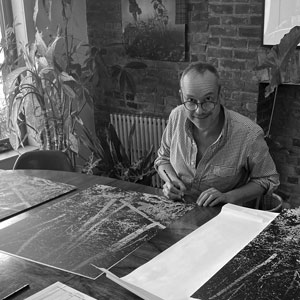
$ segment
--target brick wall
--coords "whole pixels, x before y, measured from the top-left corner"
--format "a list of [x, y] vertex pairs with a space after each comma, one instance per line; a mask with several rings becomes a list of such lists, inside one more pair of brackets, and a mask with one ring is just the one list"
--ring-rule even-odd
[[[257, 72], [253, 70], [257, 62], [257, 57], [260, 52], [267, 52], [266, 48], [262, 47], [263, 19], [263, 1], [259, 0], [187, 0], [188, 20], [186, 25], [187, 53], [187, 62], [180, 62], [144, 61], [148, 66], [146, 70], [141, 70], [133, 73], [137, 84], [137, 93], [135, 98], [125, 100], [109, 92], [109, 88], [101, 88], [96, 99], [95, 108], [96, 113], [95, 120], [99, 135], [103, 126], [108, 120], [108, 116], [110, 112], [132, 113], [167, 117], [173, 107], [177, 106], [180, 102], [178, 95], [180, 73], [190, 62], [199, 60], [209, 62], [215, 65], [219, 71], [222, 79], [222, 90], [225, 100], [225, 105], [229, 108], [237, 111], [253, 119], [266, 128], [269, 118], [271, 105], [270, 101], [259, 99], [259, 95], [263, 94], [262, 87], [259, 92], [259, 83], [267, 78], [267, 72]], [[106, 49], [105, 61], [109, 64], [123, 64], [128, 62], [122, 47], [115, 46], [107, 47], [107, 43], [117, 43], [122, 41], [121, 24], [121, 0], [87, 0], [87, 17], [90, 43]], [[292, 178], [300, 177], [299, 160], [297, 156], [296, 163], [297, 170], [293, 169], [294, 175], [283, 176], [282, 195], [288, 199], [297, 192], [294, 188], [299, 182]], [[261, 112], [257, 113], [260, 108]]]
[[[261, 47], [262, 35], [263, 5], [261, 0], [235, 0], [231, 1], [225, 0], [214, 1], [210, 0], [187, 0], [188, 18], [186, 34], [188, 51], [187, 62], [178, 62], [144, 61], [148, 66], [147, 70], [134, 72], [138, 90], [135, 98], [125, 101], [121, 98], [114, 97], [108, 92], [97, 99], [96, 107], [101, 120], [106, 120], [108, 112], [115, 111], [155, 115], [167, 117], [171, 109], [179, 104], [178, 89], [178, 82], [180, 74], [190, 61], [202, 60], [213, 63], [218, 69], [222, 78], [225, 103], [228, 107], [244, 114], [255, 120], [256, 118], [259, 79], [253, 68], [256, 63], [257, 51], [264, 51]], [[122, 64], [129, 60], [125, 57], [122, 47], [105, 47], [110, 43], [117, 43], [122, 41], [121, 0], [87, 0], [87, 17], [90, 43], [107, 49], [106, 62]]]

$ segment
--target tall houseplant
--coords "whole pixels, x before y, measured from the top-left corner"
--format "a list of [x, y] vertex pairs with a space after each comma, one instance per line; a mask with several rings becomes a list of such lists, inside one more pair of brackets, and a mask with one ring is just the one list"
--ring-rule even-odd
[[[23, 46], [21, 56], [25, 63], [25, 66], [19, 67], [9, 73], [5, 81], [6, 93], [9, 103], [9, 127], [13, 135], [12, 145], [17, 149], [23, 144], [24, 136], [23, 138], [20, 129], [20, 122], [25, 122], [29, 128], [29, 132], [43, 149], [67, 151], [71, 154], [78, 153], [78, 142], [76, 128], [82, 124], [80, 117], [80, 113], [86, 104], [91, 105], [92, 99], [88, 89], [85, 87], [86, 82], [90, 81], [94, 73], [84, 64], [79, 64], [73, 63], [72, 58], [73, 52], [68, 52], [69, 57], [63, 65], [56, 55], [56, 48], [58, 43], [65, 40], [59, 33], [48, 45], [44, 42], [41, 33], [37, 31], [35, 37], [35, 41], [32, 45]], [[33, 114], [29, 119], [27, 112], [30, 108]], [[20, 120], [20, 114], [24, 114], [25, 118]], [[79, 46], [75, 46], [72, 51], [78, 50]]]
[[[292, 60], [297, 46], [300, 42], [300, 26], [295, 26], [281, 39], [279, 44], [274, 45], [269, 52], [265, 56], [262, 52], [258, 59], [258, 63], [254, 70], [262, 70], [266, 69], [268, 72], [269, 82], [265, 89], [265, 97], [269, 97], [273, 92], [274, 94], [272, 109], [268, 128], [266, 134], [266, 139], [269, 140], [270, 138], [270, 132], [273, 119], [274, 110], [276, 103], [277, 98], [278, 86], [283, 83], [290, 82], [292, 81], [288, 78], [286, 78], [287, 70], [290, 73], [298, 74], [299, 67], [299, 61]], [[300, 77], [293, 79], [300, 83]]]
[[[268, 84], [265, 89], [265, 97], [273, 97], [271, 114], [270, 117], [267, 130], [265, 134], [265, 138], [270, 150], [270, 152], [276, 161], [276, 152], [285, 152], [288, 156], [293, 152], [288, 149], [278, 141], [271, 135], [271, 130], [276, 103], [279, 85], [283, 83], [300, 83], [299, 60], [297, 57], [296, 48], [300, 41], [300, 26], [295, 26], [281, 39], [279, 44], [273, 46], [267, 54], [259, 57], [259, 62], [255, 69], [258, 70], [268, 70]], [[289, 204], [285, 203], [284, 202], [283, 207], [289, 207]], [[281, 199], [275, 193], [275, 199]]]
[[[75, 36], [69, 33], [69, 25], [76, 3], [68, 0], [63, 0], [53, 3], [35, 0], [33, 18], [36, 31], [34, 42], [27, 45], [22, 45], [17, 66], [6, 76], [4, 84], [6, 97], [9, 110], [9, 129], [11, 133], [11, 142], [16, 150], [29, 136], [36, 141], [41, 149], [54, 149], [67, 152], [75, 165], [75, 156], [79, 153], [80, 134], [83, 124], [81, 113], [88, 106], [92, 107], [95, 88], [99, 80], [98, 73], [99, 51], [93, 47], [76, 40]], [[58, 18], [60, 24], [56, 34], [52, 32], [46, 40], [38, 29], [40, 25], [37, 21], [39, 13], [45, 11], [48, 18], [49, 25], [53, 20], [52, 9], [53, 5], [58, 5], [62, 15]], [[22, 133], [20, 128], [25, 124], [27, 128], [27, 134]], [[48, 31], [47, 27], [43, 30]]]

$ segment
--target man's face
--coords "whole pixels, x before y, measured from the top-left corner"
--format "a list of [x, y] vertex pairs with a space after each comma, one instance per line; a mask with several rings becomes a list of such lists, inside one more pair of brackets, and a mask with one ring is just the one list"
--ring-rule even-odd
[[[199, 74], [194, 71], [189, 71], [184, 77], [181, 82], [181, 86], [182, 102], [191, 101], [189, 102], [198, 103], [198, 108], [195, 110], [191, 110], [185, 109], [186, 115], [196, 127], [203, 130], [207, 129], [213, 125], [218, 122], [220, 110], [219, 91], [218, 79], [214, 74], [209, 71], [205, 71], [203, 74]], [[213, 103], [212, 105], [206, 105], [208, 104], [200, 105], [206, 102], [210, 104]], [[208, 109], [204, 108], [208, 107]]]

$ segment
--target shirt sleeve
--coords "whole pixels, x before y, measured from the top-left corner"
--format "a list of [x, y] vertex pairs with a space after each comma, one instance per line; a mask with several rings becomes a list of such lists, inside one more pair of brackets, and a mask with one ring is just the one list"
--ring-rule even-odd
[[255, 182], [261, 186], [265, 189], [267, 194], [271, 194], [279, 185], [279, 175], [277, 172], [275, 164], [270, 154], [268, 146], [265, 140], [263, 135], [263, 131], [261, 130], [253, 141], [249, 147], [248, 158], [248, 162], [250, 170], [250, 182]]
[[174, 131], [174, 124], [175, 124], [173, 111], [172, 111], [169, 117], [167, 125], [162, 135], [161, 142], [160, 146], [157, 152], [157, 157], [154, 163], [154, 167], [157, 171], [160, 165], [166, 164], [170, 164], [170, 148], [172, 140], [172, 136]]

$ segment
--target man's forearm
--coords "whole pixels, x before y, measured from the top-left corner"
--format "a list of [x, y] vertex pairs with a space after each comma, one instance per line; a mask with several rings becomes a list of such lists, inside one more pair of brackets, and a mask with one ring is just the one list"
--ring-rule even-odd
[[234, 204], [241, 205], [247, 202], [248, 201], [253, 200], [261, 196], [265, 193], [265, 189], [261, 186], [260, 185], [253, 182], [250, 182], [245, 185], [239, 188], [230, 191], [225, 193], [228, 198], [229, 202]]
[[170, 181], [169, 180], [167, 177], [167, 176], [164, 171], [167, 173], [171, 180], [171, 181], [177, 179], [178, 177], [174, 169], [171, 164], [163, 164], [158, 167], [158, 173], [162, 180], [166, 181]]

